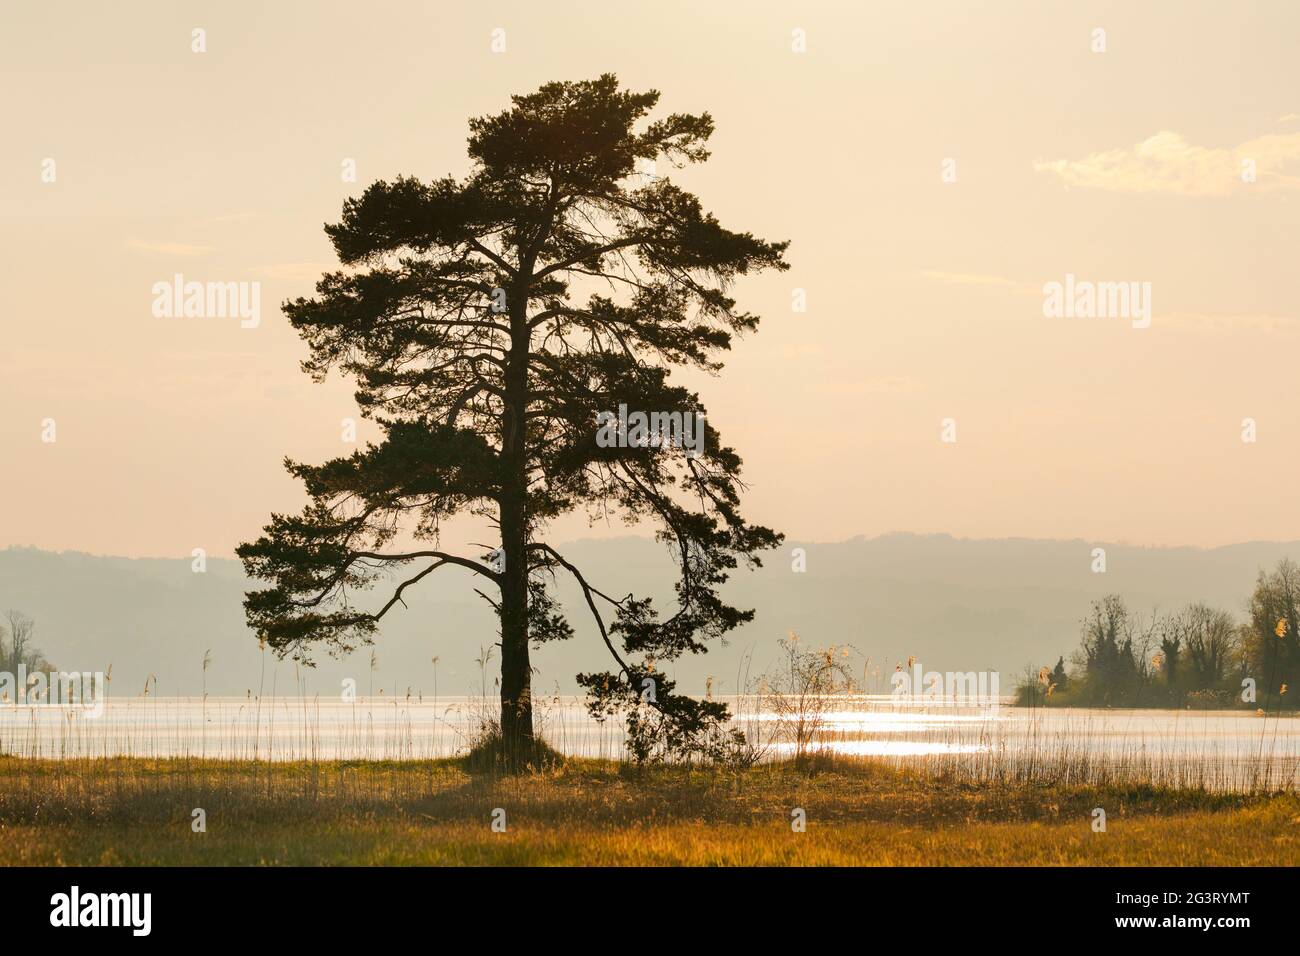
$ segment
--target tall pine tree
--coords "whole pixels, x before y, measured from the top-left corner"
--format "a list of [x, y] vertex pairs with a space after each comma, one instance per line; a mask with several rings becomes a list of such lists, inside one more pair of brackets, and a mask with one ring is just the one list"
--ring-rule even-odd
[[[669, 381], [674, 365], [717, 371], [733, 336], [754, 330], [759, 318], [738, 308], [728, 291], [735, 278], [766, 268], [783, 270], [785, 245], [727, 229], [668, 177], [648, 175], [642, 163], [679, 167], [704, 161], [713, 124], [707, 113], [648, 119], [660, 95], [623, 91], [612, 74], [592, 81], [548, 83], [501, 113], [470, 121], [471, 173], [464, 179], [380, 181], [344, 205], [341, 222], [325, 227], [344, 269], [323, 276], [314, 298], [287, 302], [284, 310], [311, 350], [303, 367], [319, 379], [334, 370], [356, 379], [358, 406], [384, 431], [382, 442], [320, 465], [285, 462], [311, 498], [301, 515], [273, 515], [262, 537], [237, 549], [250, 575], [268, 585], [245, 597], [249, 624], [278, 652], [308, 661], [313, 644], [341, 653], [369, 639], [406, 590], [442, 566], [467, 568], [500, 617], [501, 721], [505, 759], [516, 766], [534, 756], [530, 644], [573, 636], [553, 593], [563, 574], [575, 580], [611, 659], [612, 671], [578, 676], [597, 714], [626, 710], [640, 752], [698, 747], [728, 715], [722, 705], [677, 694], [655, 664], [705, 647], [754, 615], [726, 604], [718, 589], [741, 561], [752, 567], [782, 536], [746, 522], [739, 511], [740, 459], [707, 420], [697, 394]], [[572, 563], [543, 537], [549, 521], [579, 508], [655, 525], [677, 567], [675, 608], [662, 613], [651, 598], [625, 593]], [[620, 407], [702, 417], [703, 448], [697, 453], [653, 437], [624, 434], [622, 443], [597, 442], [598, 417]], [[500, 532], [500, 548], [492, 561], [439, 548], [442, 522], [464, 513], [488, 518]], [[384, 583], [380, 598], [359, 603], [358, 592]]]

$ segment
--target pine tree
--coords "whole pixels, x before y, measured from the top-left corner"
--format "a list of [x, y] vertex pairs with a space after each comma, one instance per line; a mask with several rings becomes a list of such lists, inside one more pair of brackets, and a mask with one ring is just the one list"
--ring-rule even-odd
[[[279, 653], [308, 661], [313, 645], [341, 653], [369, 640], [405, 591], [439, 568], [459, 567], [471, 575], [500, 618], [501, 730], [507, 762], [516, 765], [533, 755], [530, 644], [574, 635], [553, 593], [560, 575], [574, 578], [615, 670], [579, 676], [597, 714], [629, 709], [637, 735], [652, 733], [671, 749], [698, 746], [728, 716], [722, 704], [679, 696], [655, 664], [696, 651], [753, 617], [723, 601], [718, 589], [741, 562], [752, 567], [782, 536], [746, 522], [739, 512], [741, 459], [708, 421], [697, 393], [669, 381], [674, 366], [717, 372], [734, 336], [755, 330], [759, 318], [738, 308], [728, 291], [736, 278], [764, 269], [785, 269], [785, 245], [725, 229], [692, 194], [649, 170], [703, 162], [714, 124], [708, 114], [648, 118], [660, 95], [622, 91], [614, 75], [590, 81], [549, 83], [497, 114], [470, 121], [471, 173], [464, 179], [378, 181], [344, 206], [341, 221], [325, 228], [345, 269], [324, 275], [313, 298], [286, 303], [285, 312], [310, 349], [304, 368], [319, 379], [333, 370], [356, 379], [358, 407], [383, 430], [383, 441], [321, 465], [285, 462], [311, 499], [299, 516], [273, 515], [261, 538], [238, 548], [248, 573], [269, 585], [245, 597], [249, 624]], [[544, 538], [548, 521], [579, 508], [655, 525], [677, 568], [676, 607], [664, 615], [648, 597], [622, 596], [568, 560]], [[598, 430], [618, 408], [681, 415], [701, 428], [702, 448], [682, 448], [659, 430], [621, 432], [619, 442], [597, 441]], [[487, 517], [500, 532], [500, 548], [490, 557], [449, 553], [438, 546], [441, 524], [460, 514]], [[396, 570], [396, 585], [368, 605], [357, 597]]]

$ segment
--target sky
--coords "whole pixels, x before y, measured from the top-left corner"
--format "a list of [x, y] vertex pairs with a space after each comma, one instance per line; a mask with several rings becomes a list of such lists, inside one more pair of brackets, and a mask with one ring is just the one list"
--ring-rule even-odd
[[[347, 380], [315, 384], [298, 368], [307, 351], [277, 308], [335, 264], [321, 226], [374, 179], [466, 173], [466, 122], [547, 81], [616, 73], [627, 88], [661, 90], [660, 111], [711, 112], [717, 126], [711, 161], [675, 176], [730, 228], [790, 241], [790, 272], [744, 278], [733, 291], [743, 307], [765, 317], [758, 333], [737, 344], [718, 378], [694, 378], [715, 424], [745, 459], [748, 516], [805, 541], [902, 531], [1200, 546], [1300, 538], [1293, 480], [1300, 462], [1300, 406], [1294, 392], [1300, 337], [1300, 56], [1300, 6], [1293, 3], [744, 3], [134, 3], [128, 7], [44, 2], [0, 8], [0, 120], [6, 133], [0, 155], [0, 450], [0, 544], [129, 556], [229, 555], [276, 511], [297, 511], [305, 501], [281, 459], [316, 461], [348, 453], [340, 423], [356, 412]], [[260, 321], [156, 316], [154, 287], [180, 273], [188, 280], [260, 284]], [[1136, 283], [1128, 313], [1047, 316], [1050, 283]], [[557, 523], [552, 538], [626, 534], [577, 518]]]

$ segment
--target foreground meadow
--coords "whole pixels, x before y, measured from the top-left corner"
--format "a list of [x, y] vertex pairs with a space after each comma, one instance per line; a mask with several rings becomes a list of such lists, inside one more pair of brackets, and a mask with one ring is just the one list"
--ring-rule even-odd
[[[1288, 865], [1300, 851], [1300, 799], [1294, 793], [1222, 793], [1119, 782], [1065, 786], [1032, 781], [975, 782], [864, 760], [820, 759], [731, 770], [675, 767], [636, 769], [615, 762], [571, 759], [553, 769], [517, 777], [472, 772], [465, 760], [273, 763], [244, 761], [109, 758], [61, 761], [0, 757], [0, 860], [9, 865], [1007, 865]], [[1106, 811], [1106, 832], [1094, 832], [1094, 809]], [[807, 816], [804, 833], [791, 827], [798, 808]]]

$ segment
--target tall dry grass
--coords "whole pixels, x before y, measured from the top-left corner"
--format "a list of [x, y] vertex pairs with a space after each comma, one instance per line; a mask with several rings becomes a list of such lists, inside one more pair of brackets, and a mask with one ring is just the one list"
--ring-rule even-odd
[[[916, 771], [936, 780], [975, 784], [1113, 785], [1122, 783], [1219, 792], [1268, 793], [1293, 790], [1300, 767], [1300, 721], [1289, 717], [1252, 718], [1241, 714], [1160, 714], [1161, 732], [1146, 732], [1152, 711], [1130, 716], [1003, 708], [991, 716], [942, 708], [902, 720], [896, 705], [859, 695], [833, 695], [818, 703], [815, 732], [810, 734], [802, 708], [790, 714], [763, 708], [763, 697], [725, 697], [752, 750], [753, 763], [779, 761], [791, 756], [863, 755], [882, 766]], [[258, 699], [135, 698], [111, 701], [108, 715], [95, 722], [74, 710], [0, 705], [0, 753], [30, 759], [56, 759], [81, 767], [88, 760], [122, 757], [320, 765], [333, 760], [390, 762], [434, 761], [468, 754], [494, 722], [493, 704], [486, 698], [433, 699], [380, 697], [343, 703], [299, 695]], [[621, 730], [615, 723], [593, 723], [576, 699], [556, 693], [535, 699], [539, 736], [559, 753], [583, 759], [626, 761]]]

